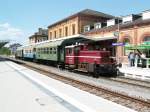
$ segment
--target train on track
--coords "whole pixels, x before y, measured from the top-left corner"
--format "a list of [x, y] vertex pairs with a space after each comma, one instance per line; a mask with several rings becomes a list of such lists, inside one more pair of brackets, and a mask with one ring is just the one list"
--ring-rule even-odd
[[51, 65], [55, 65], [61, 68], [62, 68], [79, 71], [91, 73], [94, 77], [98, 77], [99, 75], [103, 75], [112, 76], [117, 75], [117, 64], [115, 60], [111, 58], [110, 53], [110, 51], [102, 50], [95, 49], [94, 45], [92, 44], [92, 40], [83, 38], [84, 37], [78, 37], [74, 38], [60, 39], [50, 40], [46, 41], [21, 47], [17, 49], [17, 51], [15, 57], [21, 59], [30, 59], [30, 60], [38, 62], [41, 61], [49, 63]]

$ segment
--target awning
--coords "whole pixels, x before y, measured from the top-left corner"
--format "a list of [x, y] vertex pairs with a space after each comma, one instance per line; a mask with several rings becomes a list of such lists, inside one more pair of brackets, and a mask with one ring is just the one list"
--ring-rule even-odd
[[150, 49], [150, 45], [141, 45], [137, 46], [137, 49], [141, 49], [142, 50], [146, 49]]
[[125, 49], [130, 49], [128, 50], [132, 49], [131, 50], [137, 49], [142, 50], [146, 49], [150, 49], [150, 43], [145, 43], [145, 42], [139, 45], [135, 45], [129, 44], [125, 45]]
[[125, 49], [129, 50], [133, 50], [137, 49], [137, 46], [132, 44], [126, 44], [125, 47]]
[[89, 38], [95, 41], [99, 41], [106, 40], [118, 39], [117, 38], [113, 36], [107, 37], [103, 36], [105, 37], [93, 37]]

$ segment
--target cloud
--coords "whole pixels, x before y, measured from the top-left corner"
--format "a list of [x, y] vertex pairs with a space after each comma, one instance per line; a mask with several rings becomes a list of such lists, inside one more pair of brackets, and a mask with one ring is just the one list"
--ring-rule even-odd
[[24, 34], [22, 30], [18, 28], [16, 28], [12, 26], [8, 23], [0, 23], [0, 40], [10, 40], [12, 42], [22, 42], [23, 40], [23, 38]]

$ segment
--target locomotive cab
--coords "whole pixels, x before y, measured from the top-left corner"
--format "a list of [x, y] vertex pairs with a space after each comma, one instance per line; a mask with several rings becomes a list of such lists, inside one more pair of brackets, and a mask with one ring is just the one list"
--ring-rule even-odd
[[75, 45], [70, 45], [72, 46], [66, 46], [65, 49], [66, 52], [65, 61], [66, 66], [70, 68], [71, 69], [76, 69], [77, 68], [78, 60], [78, 54], [80, 49], [79, 46]]

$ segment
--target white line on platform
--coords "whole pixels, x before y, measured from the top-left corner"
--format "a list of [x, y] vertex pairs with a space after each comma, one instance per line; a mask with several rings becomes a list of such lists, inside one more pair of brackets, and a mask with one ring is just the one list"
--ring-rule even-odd
[[17, 71], [23, 75], [28, 78], [35, 83], [36, 83], [42, 87], [53, 93], [61, 98], [74, 106], [84, 112], [96, 112], [96, 111], [90, 108], [85, 105], [82, 104], [76, 100], [72, 99], [74, 98], [69, 97], [66, 95], [61, 93], [55, 89], [47, 85], [41, 81], [35, 78], [23, 71], [20, 71], [23, 69], [18, 68], [15, 66], [7, 62], [6, 63]]

